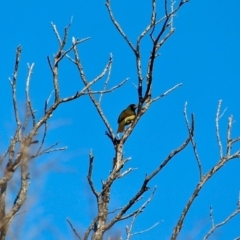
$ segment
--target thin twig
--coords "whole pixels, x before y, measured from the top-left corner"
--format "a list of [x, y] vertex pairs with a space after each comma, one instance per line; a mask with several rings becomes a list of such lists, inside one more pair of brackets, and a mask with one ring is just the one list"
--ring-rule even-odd
[[31, 78], [32, 73], [33, 71], [34, 63], [30, 65], [28, 65], [28, 74], [26, 82], [26, 96], [27, 106], [27, 110], [28, 108], [30, 112], [32, 117], [33, 125], [33, 127], [36, 123], [36, 119], [34, 111], [32, 105], [29, 94], [29, 86]]
[[183, 85], [181, 84], [183, 83], [180, 83], [171, 88], [167, 90], [167, 91], [155, 98], [151, 99], [151, 103], [156, 101], [164, 97], [177, 88]]
[[120, 208], [118, 208], [112, 211], [109, 211], [108, 214], [112, 214], [122, 209], [122, 207]]
[[58, 63], [64, 58], [60, 56], [62, 55], [62, 53], [67, 41], [69, 29], [72, 23], [72, 17], [71, 20], [67, 27], [65, 27], [64, 32], [63, 40], [61, 40], [61, 39], [56, 26], [52, 22], [51, 24], [58, 40], [60, 45], [59, 49], [54, 58], [54, 62], [52, 66], [51, 62], [48, 56], [48, 60], [53, 76], [53, 81], [55, 96], [55, 103], [59, 102], [60, 98], [60, 93], [58, 78]]
[[142, 234], [149, 231], [154, 228], [161, 223], [159, 222], [156, 223], [150, 227], [144, 230], [137, 232], [136, 232], [132, 234], [131, 233], [131, 237], [130, 238], [126, 238], [130, 240], [132, 236], [136, 235], [141, 234]]
[[130, 40], [129, 40], [127, 36], [124, 32], [119, 24], [114, 17], [112, 12], [110, 4], [110, 0], [106, 0], [106, 3], [105, 4], [108, 10], [108, 12], [112, 22], [122, 36], [126, 41], [131, 49], [132, 49], [135, 54], [136, 54], [136, 51], [133, 45]]
[[[175, 30], [173, 26], [173, 22], [175, 14], [173, 14], [171, 18], [170, 25], [171, 32], [172, 31], [174, 31]], [[175, 11], [174, 10], [174, 4], [177, 2], [173, 0], [171, 0], [171, 7], [170, 5], [171, 9], [171, 12]]]
[[238, 214], [240, 213], [240, 207], [238, 206], [236, 210], [231, 214], [223, 221], [219, 223], [214, 225], [214, 223], [212, 227], [206, 235], [204, 236], [203, 240], [209, 239], [207, 238], [218, 228], [225, 224]]
[[[36, 156], [37, 154], [38, 156], [41, 151], [43, 147], [44, 143], [46, 139], [48, 127], [47, 122], [46, 122], [42, 125], [44, 125], [44, 130], [41, 143], [36, 154]], [[55, 146], [59, 143], [58, 141], [56, 145], [53, 145]], [[45, 109], [45, 113], [46, 115], [46, 111]], [[46, 104], [45, 106], [47, 106]]]
[[85, 38], [78, 40], [79, 39], [75, 40], [74, 44], [73, 44], [70, 48], [63, 52], [59, 58], [59, 61], [66, 56], [67, 58], [74, 62], [75, 65], [76, 63], [68, 54], [69, 52], [73, 50], [74, 46], [75, 46], [88, 40], [90, 40], [90, 37], [86, 37], [88, 38]]
[[130, 168], [128, 169], [119, 175], [118, 178], [122, 178], [123, 177], [129, 173], [133, 171], [139, 169], [137, 168]]
[[165, 32], [168, 27], [170, 26], [169, 19], [173, 18], [172, 17], [180, 8], [185, 2], [180, 2], [178, 6], [178, 7], [168, 14], [167, 11], [167, 0], [165, 0], [165, 13], [166, 19], [165, 17], [163, 25], [161, 29], [158, 33], [157, 37], [154, 40], [153, 34], [155, 30], [155, 24], [154, 26], [151, 34], [150, 35], [153, 42], [152, 50], [151, 51], [148, 62], [147, 73], [147, 89], [146, 89], [144, 97], [142, 101], [144, 102], [150, 95], [151, 97], [151, 92], [153, 76], [153, 71], [155, 60], [157, 56], [159, 48], [164, 44], [169, 37], [173, 34], [174, 30], [175, 29], [170, 29], [170, 31], [161, 41], [161, 38]]
[[47, 107], [52, 96], [54, 92], [54, 90], [52, 90], [52, 92], [50, 94], [48, 98], [45, 102], [45, 110], [44, 108], [45, 115], [47, 111]]
[[94, 157], [92, 153], [92, 151], [90, 151], [89, 156], [89, 166], [88, 177], [87, 175], [88, 182], [91, 188], [91, 189], [97, 200], [98, 202], [99, 194], [96, 190], [93, 183], [92, 179], [93, 163]]
[[135, 54], [136, 58], [136, 62], [138, 78], [138, 89], [139, 101], [143, 100], [142, 99], [142, 84], [143, 80], [141, 62], [141, 56], [140, 45], [141, 41], [148, 32], [149, 32], [152, 27], [154, 28], [156, 24], [156, 1], [154, 0], [152, 0], [152, 8], [151, 19], [149, 24], [143, 31], [138, 38], [137, 41]]
[[165, 0], [164, 6], [165, 8], [165, 16], [168, 16], [168, 0]]
[[146, 202], [145, 201], [138, 210], [134, 215], [129, 228], [127, 228], [127, 238], [125, 239], [130, 240], [132, 236], [139, 234], [141, 234], [150, 230], [159, 224], [161, 222], [156, 223], [152, 226], [149, 228], [145, 230], [133, 233], [131, 233], [133, 228], [134, 222], [135, 224], [136, 219], [141, 212], [143, 212], [143, 211], [151, 200], [152, 200], [155, 193], [157, 187], [155, 186], [153, 191], [149, 198], [148, 198]]
[[220, 115], [219, 117], [222, 101], [223, 100], [219, 100], [217, 111], [216, 116], [215, 123], [216, 121], [216, 134], [218, 145], [219, 145], [220, 157], [221, 158], [223, 157], [223, 153], [221, 140], [220, 138], [219, 125]]
[[[112, 129], [100, 106], [99, 104], [92, 93], [90, 87], [87, 87], [88, 85], [89, 84], [85, 75], [83, 67], [80, 60], [77, 48], [76, 49], [76, 45], [73, 49], [74, 51], [76, 63], [80, 74], [80, 76], [84, 84], [88, 91], [90, 98], [95, 106], [100, 116], [112, 137], [113, 140], [114, 138], [114, 134]], [[97, 81], [103, 77], [106, 73], [111, 65], [112, 59], [110, 55], [110, 58], [106, 66], [100, 75], [96, 77], [93, 81]], [[73, 45], [75, 40], [73, 38]]]
[[60, 46], [62, 45], [62, 41], [60, 36], [57, 30], [56, 25], [52, 22], [51, 21], [51, 25], [55, 34]]
[[210, 216], [212, 224], [212, 228], [213, 227], [215, 226], [214, 222], [213, 213], [213, 209], [211, 205], [210, 207]]
[[14, 66], [13, 80], [9, 79], [12, 87], [12, 95], [14, 110], [15, 118], [17, 125], [18, 128], [21, 124], [19, 116], [17, 102], [16, 89], [16, 85], [18, 73], [18, 71], [20, 59], [22, 48], [23, 47], [19, 46], [18, 45], [16, 53], [15, 68]]
[[63, 151], [67, 149], [67, 147], [63, 147], [59, 148], [51, 149], [47, 150], [43, 150], [43, 151], [39, 153], [39, 156], [45, 154], [57, 151]]
[[238, 137], [236, 138], [231, 140], [231, 144], [233, 144], [239, 141], [240, 141], [240, 137]]
[[[200, 180], [201, 180], [203, 175], [202, 173], [202, 169], [201, 162], [199, 156], [197, 152], [197, 148], [196, 143], [194, 139], [194, 135], [192, 135], [191, 140], [192, 145], [195, 157], [196, 158], [199, 171]], [[190, 134], [191, 129], [189, 123], [187, 115], [187, 103], [186, 101], [184, 108], [184, 115], [186, 124], [189, 134]], [[194, 131], [193, 132], [194, 134]]]
[[[107, 78], [104, 84], [103, 91], [105, 91], [107, 87], [107, 85], [110, 79], [111, 72], [112, 62], [110, 66], [109, 66]], [[103, 92], [102, 92], [99, 97], [99, 101], [98, 99], [99, 104], [101, 104], [102, 96], [103, 96]], [[110, 55], [111, 57], [112, 59], [112, 54]]]
[[227, 135], [227, 148], [226, 155], [229, 156], [230, 156], [231, 152], [232, 141], [231, 140], [231, 132], [233, 121], [233, 116], [231, 115], [228, 119]]
[[74, 233], [79, 240], [82, 240], [80, 236], [77, 232], [70, 220], [71, 219], [67, 218], [67, 221], [69, 224]]
[[1, 165], [3, 161], [9, 153], [9, 161], [10, 165], [11, 165], [14, 155], [14, 150], [16, 145], [19, 140], [19, 134], [20, 136], [19, 132], [21, 131], [21, 127], [20, 126], [16, 129], [14, 137], [12, 137], [8, 148], [6, 152], [1, 156], [0, 161], [0, 165]]
[[[140, 46], [140, 42], [142, 39], [149, 31], [153, 26], [157, 24], [156, 21], [156, 0], [152, 0], [152, 7], [151, 18], [150, 23], [143, 31], [139, 36], [137, 40], [137, 46]], [[139, 47], [138, 50], [139, 52]], [[158, 22], [159, 24], [159, 21]]]

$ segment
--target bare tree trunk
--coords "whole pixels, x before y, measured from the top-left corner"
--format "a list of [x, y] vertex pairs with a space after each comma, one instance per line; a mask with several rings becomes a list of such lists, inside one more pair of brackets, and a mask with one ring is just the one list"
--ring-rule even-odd
[[107, 218], [108, 212], [108, 208], [110, 196], [110, 187], [107, 187], [106, 190], [103, 191], [101, 201], [100, 199], [98, 207], [99, 211], [99, 219], [97, 223], [97, 229], [95, 233], [93, 234], [92, 239], [93, 240], [102, 240], [103, 238], [104, 232], [107, 230], [105, 229]]
[[[5, 182], [1, 188], [0, 195], [1, 193], [0, 198], [0, 226], [4, 225], [3, 224], [3, 220], [5, 216], [5, 201], [6, 193], [7, 185], [7, 181], [6, 184]], [[5, 239], [6, 231], [5, 229], [1, 229], [0, 234], [0, 240], [4, 240]]]

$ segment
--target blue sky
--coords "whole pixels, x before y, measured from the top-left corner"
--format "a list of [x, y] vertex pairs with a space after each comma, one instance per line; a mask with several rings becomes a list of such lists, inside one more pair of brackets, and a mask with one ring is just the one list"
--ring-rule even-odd
[[[220, 159], [215, 130], [215, 117], [218, 101], [223, 99], [222, 110], [227, 109], [220, 122], [220, 133], [225, 147], [228, 116], [232, 114], [235, 121], [232, 132], [233, 138], [240, 135], [240, 110], [239, 93], [240, 65], [239, 27], [240, 23], [239, 12], [240, 3], [236, 1], [213, 1], [191, 1], [180, 10], [174, 20], [175, 32], [162, 48], [155, 66], [153, 89], [153, 95], [157, 96], [178, 83], [184, 84], [159, 102], [154, 103], [138, 124], [124, 147], [125, 157], [133, 157], [126, 167], [135, 167], [139, 169], [113, 185], [110, 209], [122, 207], [140, 186], [145, 175], [158, 166], [171, 151], [182, 143], [187, 135], [183, 114], [184, 103], [188, 101], [188, 113], [195, 113], [195, 136], [204, 174]], [[120, 112], [131, 103], [137, 102], [137, 93], [134, 86], [137, 82], [135, 59], [130, 49], [110, 21], [104, 1], [52, 1], [5, 1], [0, 3], [0, 39], [1, 85], [0, 92], [2, 99], [0, 118], [0, 153], [4, 151], [15, 129], [9, 80], [13, 71], [16, 47], [21, 44], [23, 49], [18, 81], [18, 96], [20, 108], [24, 109], [24, 86], [27, 73], [27, 63], [35, 63], [30, 94], [38, 117], [42, 116], [45, 101], [52, 90], [51, 74], [47, 61], [47, 56], [52, 57], [58, 48], [58, 43], [49, 22], [56, 24], [59, 31], [63, 35], [63, 30], [73, 15], [73, 23], [70, 29], [68, 47], [71, 43], [71, 37], [80, 38], [91, 37], [90, 40], [80, 45], [79, 49], [87, 77], [91, 79], [100, 73], [109, 59], [109, 53], [113, 54], [112, 72], [109, 87], [113, 86], [128, 77], [129, 81], [121, 88], [103, 97], [102, 107], [113, 129], [117, 129], [117, 119]], [[46, 143], [46, 147], [60, 140], [60, 146], [69, 146], [66, 151], [44, 156], [32, 162], [31, 184], [26, 205], [23, 209], [28, 211], [17, 216], [13, 223], [22, 239], [69, 239], [74, 237], [66, 221], [68, 216], [81, 235], [96, 212], [96, 204], [87, 183], [88, 154], [91, 149], [95, 157], [94, 170], [94, 180], [97, 187], [101, 188], [101, 179], [105, 179], [110, 169], [114, 152], [110, 140], [103, 134], [107, 130], [87, 96], [61, 106], [54, 114], [50, 122], [50, 129]], [[191, 145], [171, 161], [150, 184], [151, 188], [157, 186], [155, 197], [135, 224], [134, 232], [150, 227], [157, 221], [162, 221], [160, 225], [143, 235], [138, 235], [134, 239], [169, 239], [182, 210], [196, 185], [198, 180], [198, 171]], [[211, 227], [211, 221], [209, 217], [209, 206], [213, 205], [215, 222], [220, 222], [235, 210], [240, 188], [239, 172], [240, 160], [233, 160], [217, 173], [205, 186], [194, 203], [187, 217], [179, 239], [201, 239]], [[133, 43], [149, 21], [151, 5], [149, 1], [125, 1], [112, 1], [112, 8], [116, 18]], [[60, 66], [60, 80], [61, 96], [65, 97], [74, 93], [82, 87], [76, 68], [67, 58]], [[233, 239], [239, 235], [240, 216], [237, 216], [213, 235], [211, 239]], [[143, 65], [146, 66], [150, 50], [150, 41], [147, 37], [142, 46]], [[116, 225], [106, 236], [117, 234], [124, 236], [127, 221]], [[158, 1], [158, 18], [163, 14], [163, 1]], [[103, 81], [97, 84], [93, 89], [102, 89]], [[18, 178], [12, 180], [12, 191], [17, 190], [13, 183]], [[151, 193], [144, 194], [146, 200]], [[11, 232], [11, 237], [17, 233]]]

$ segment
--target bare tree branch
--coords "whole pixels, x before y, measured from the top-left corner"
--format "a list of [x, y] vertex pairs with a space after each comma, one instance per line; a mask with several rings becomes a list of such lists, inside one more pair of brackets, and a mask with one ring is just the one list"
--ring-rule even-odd
[[122, 209], [122, 207], [120, 208], [118, 208], [112, 211], [109, 211], [108, 214], [112, 214]]
[[136, 56], [136, 62], [138, 77], [138, 89], [139, 101], [143, 100], [142, 99], [142, 84], [143, 80], [141, 62], [141, 56], [140, 45], [141, 41], [144, 37], [150, 30], [152, 27], [156, 25], [156, 1], [154, 0], [152, 0], [152, 10], [150, 23], [144, 30], [140, 35], [137, 40], [136, 49], [136, 51], [134, 52]]
[[129, 40], [127, 36], [124, 32], [121, 27], [116, 20], [113, 15], [110, 4], [110, 0], [106, 0], [105, 4], [108, 10], [108, 12], [112, 22], [122, 36], [126, 41], [131, 49], [132, 49], [135, 54], [136, 54], [136, 51], [133, 45], [130, 40]]
[[34, 63], [30, 65], [28, 65], [28, 74], [26, 82], [26, 94], [27, 108], [28, 110], [26, 111], [30, 111], [32, 117], [33, 125], [33, 127], [36, 123], [36, 119], [35, 114], [33, 109], [32, 104], [30, 100], [29, 91], [29, 87], [31, 76], [33, 71]]
[[[137, 232], [136, 232], [130, 235], [132, 236], [142, 234], [151, 230], [157, 226], [160, 222], [158, 222], [156, 223], [150, 227], [144, 230]], [[128, 238], [126, 239], [130, 239], [132, 238]]]
[[[191, 139], [191, 135], [194, 134], [191, 132], [187, 138], [181, 146], [169, 154], [162, 164], [159, 165], [151, 174], [147, 175], [146, 176], [140, 189], [123, 208], [121, 212], [118, 214], [117, 214], [115, 218], [106, 225], [106, 229], [108, 229], [121, 219], [124, 214], [128, 211], [143, 194], [145, 192], [149, 190], [149, 187], [147, 186], [148, 182], [160, 172], [172, 158], [180, 152], [187, 146]], [[194, 125], [194, 121], [193, 120], [192, 125]]]
[[6, 152], [1, 156], [0, 161], [0, 165], [1, 165], [3, 161], [7, 156], [8, 154], [9, 156], [8, 164], [10, 165], [12, 162], [14, 155], [14, 149], [16, 144], [17, 144], [19, 137], [19, 133], [21, 130], [21, 126], [20, 126], [16, 129], [14, 137], [12, 137], [8, 148]]
[[[152, 178], [156, 176], [159, 172], [168, 162], [174, 156], [185, 148], [192, 138], [189, 136], [182, 146], [171, 153], [166, 160], [149, 175], [146, 176], [141, 188], [132, 198], [109, 223], [105, 223], [108, 215], [108, 209], [111, 187], [114, 182], [118, 179], [124, 176], [133, 170], [130, 168], [122, 173], [120, 173], [125, 163], [123, 156], [123, 148], [124, 144], [132, 132], [134, 128], [140, 119], [146, 112], [151, 104], [155, 101], [165, 96], [170, 92], [181, 85], [181, 83], [154, 99], [151, 98], [152, 78], [153, 70], [155, 59], [158, 55], [157, 51], [169, 37], [172, 33], [168, 33], [164, 34], [172, 22], [171, 21], [175, 13], [176, 13], [183, 3], [179, 4], [178, 7], [158, 21], [156, 19], [156, 1], [152, 0], [152, 10], [150, 23], [148, 25], [143, 31], [137, 40], [136, 48], [135, 48], [114, 17], [112, 11], [110, 4], [110, 0], [106, 0], [106, 4], [111, 20], [114, 25], [133, 51], [136, 59], [136, 63], [138, 78], [138, 86], [137, 88], [139, 101], [138, 105], [138, 109], [136, 117], [124, 133], [120, 139], [116, 138], [107, 125], [105, 117], [100, 108], [97, 101], [90, 95], [90, 97], [93, 102], [103, 121], [107, 127], [106, 135], [110, 138], [114, 145], [115, 153], [112, 170], [106, 181], [102, 181], [102, 190], [99, 194], [98, 203], [98, 220], [92, 239], [99, 240], [103, 238], [104, 232], [113, 226], [117, 222], [130, 217], [133, 213], [125, 215], [130, 208], [142, 197], [143, 193], [149, 190], [148, 183]], [[152, 28], [151, 38], [153, 41], [152, 48], [147, 67], [147, 73], [146, 77], [142, 77], [142, 72], [140, 46], [141, 41]], [[76, 48], [74, 48], [75, 58], [74, 62], [77, 63], [81, 78], [86, 86], [87, 81], [88, 82], [84, 74], [83, 68], [79, 59], [78, 53]], [[163, 25], [161, 29], [157, 34], [157, 37], [154, 39], [153, 35], [156, 28], [154, 27], [163, 20]], [[143, 95], [143, 80], [146, 79], [146, 89]], [[173, 27], [169, 30], [173, 32]]]
[[[240, 149], [233, 154], [231, 155], [222, 156], [219, 160], [217, 164], [203, 176], [197, 184], [191, 196], [183, 210], [179, 219], [175, 227], [172, 235], [171, 238], [173, 240], [177, 239], [178, 234], [181, 230], [184, 220], [194, 200], [198, 195], [200, 191], [206, 182], [219, 170], [229, 161], [236, 158], [240, 158]], [[216, 116], [217, 127], [216, 127], [218, 133], [218, 131], [219, 127], [218, 125], [220, 108], [221, 104], [220, 100], [219, 103], [217, 110], [217, 118]], [[227, 135], [230, 140], [231, 136], [230, 135], [231, 127], [228, 127], [228, 131]], [[231, 140], [226, 148], [232, 149], [232, 144], [233, 144]], [[220, 157], [223, 153], [222, 148], [222, 146], [220, 143]], [[217, 141], [221, 143], [220, 138], [219, 139], [219, 134], [217, 133], [219, 141]], [[230, 117], [229, 122], [232, 122], [232, 117]]]
[[92, 178], [93, 163], [94, 157], [91, 151], [90, 150], [89, 157], [89, 166], [88, 177], [87, 175], [88, 182], [91, 188], [91, 189], [97, 200], [98, 201], [99, 194], [96, 190], [93, 183]]
[[[193, 132], [193, 136], [192, 134], [191, 141], [195, 157], [196, 158], [199, 171], [200, 179], [201, 180], [203, 175], [202, 170], [201, 162], [199, 156], [197, 152], [197, 148], [196, 143], [194, 139], [194, 130]], [[189, 132], [190, 135], [191, 130], [188, 119], [187, 114], [187, 103], [186, 101], [184, 108], [184, 115], [187, 128]], [[192, 117], [193, 119], [193, 116]]]
[[97, 218], [94, 218], [87, 230], [86, 230], [83, 240], [88, 240], [89, 235], [92, 230], [94, 230], [94, 228], [97, 224], [97, 222], [99, 218], [99, 216], [95, 217]]
[[129, 228], [127, 226], [126, 228], [126, 232], [127, 236], [126, 240], [130, 240], [134, 235], [141, 234], [151, 230], [152, 229], [157, 226], [160, 222], [156, 223], [152, 226], [149, 228], [148, 229], [133, 233], [131, 233], [132, 231], [133, 226], [136, 220], [136, 219], [141, 212], [143, 212], [149, 202], [151, 202], [152, 199], [155, 193], [156, 189], [156, 187], [155, 187], [151, 195], [147, 200], [139, 209], [134, 215]]
[[228, 122], [227, 137], [227, 146], [226, 155], [229, 156], [230, 156], [231, 152], [232, 145], [231, 138], [231, 132], [233, 121], [233, 117], [232, 115], [228, 118]]
[[18, 128], [21, 124], [19, 116], [17, 102], [16, 91], [16, 87], [18, 72], [19, 65], [20, 59], [22, 48], [23, 47], [19, 46], [17, 48], [16, 55], [15, 66], [13, 76], [13, 80], [9, 79], [12, 87], [12, 95], [14, 110], [15, 118], [17, 125]]
[[150, 30], [153, 26], [157, 24], [156, 21], [156, 0], [152, 0], [152, 7], [151, 18], [150, 23], [143, 31], [139, 36], [137, 40], [137, 51], [139, 51], [140, 43], [141, 41]]
[[210, 207], [210, 219], [211, 217], [212, 226], [216, 225], [214, 223], [213, 213], [213, 209], [211, 205]]
[[[172, 34], [175, 30], [171, 27], [170, 31], [161, 41], [161, 38], [167, 29], [169, 25], [170, 25], [169, 20], [171, 20], [173, 16], [180, 8], [185, 2], [181, 1], [177, 8], [175, 10], [168, 14], [167, 7], [167, 0], [165, 0], [165, 17], [163, 25], [161, 29], [158, 33], [156, 38], [154, 39], [153, 35], [155, 30], [155, 25], [153, 26], [152, 33], [150, 34], [153, 44], [151, 52], [148, 63], [147, 75], [146, 79], [147, 83], [147, 88], [144, 95], [142, 102], [143, 102], [151, 95], [152, 81], [153, 77], [152, 77], [154, 65], [157, 54], [157, 53], [160, 48]], [[142, 97], [142, 87], [140, 83], [138, 92], [140, 100]]]
[[212, 207], [210, 211], [210, 216], [212, 220], [212, 227], [204, 237], [203, 240], [209, 239], [207, 238], [218, 228], [225, 224], [238, 214], [240, 213], [240, 208], [239, 201], [238, 199], [237, 209], [233, 212], [223, 221], [215, 225], [214, 222], [212, 214]]
[[[110, 79], [111, 72], [112, 62], [111, 65], [109, 67], [107, 78], [104, 84], [103, 91], [105, 91], [107, 87], [107, 85]], [[98, 101], [100, 106], [101, 103], [101, 99], [102, 100], [103, 93], [101, 93]]]
[[[15, 201], [14, 205], [10, 211], [5, 215], [3, 219], [1, 219], [0, 226], [0, 239], [4, 239], [5, 237], [10, 224], [13, 219], [15, 215], [18, 211], [22, 205], [26, 198], [26, 196], [28, 185], [28, 172], [27, 168], [28, 154], [28, 149], [29, 149], [26, 143], [27, 142], [22, 142], [21, 145], [21, 151], [20, 149], [21, 155], [21, 186], [18, 195], [17, 199]], [[5, 181], [4, 185], [6, 183]]]
[[67, 221], [69, 224], [74, 233], [79, 240], [82, 240], [80, 236], [77, 232], [70, 220], [71, 219], [67, 218]]
[[[114, 139], [114, 134], [112, 129], [100, 106], [99, 102], [96, 100], [94, 96], [91, 92], [90, 87], [88, 87], [88, 82], [85, 75], [84, 70], [79, 57], [78, 51], [76, 47], [74, 47], [73, 50], [74, 51], [76, 64], [80, 74], [80, 76], [84, 84], [87, 88], [90, 98], [91, 99], [99, 114], [104, 123], [107, 128], [109, 133], [110, 133], [112, 139]], [[93, 80], [93, 81], [97, 81], [103, 77], [109, 69], [112, 63], [112, 58], [110, 55], [110, 58], [106, 66], [100, 75]], [[73, 45], [74, 43], [74, 38], [73, 40]]]
[[119, 175], [118, 178], [122, 178], [123, 177], [129, 173], [133, 171], [139, 169], [137, 168], [128, 168], [128, 169]]
[[57, 29], [55, 24], [52, 22], [51, 21], [51, 25], [55, 34], [60, 46], [62, 45], [62, 41]]
[[62, 151], [67, 149], [66, 145], [65, 147], [55, 148], [52, 147], [55, 145], [55, 144], [54, 145], [40, 152], [37, 156], [33, 155], [32, 158], [35, 157], [45, 154], [51, 153], [57, 151]]
[[159, 96], [155, 98], [151, 99], [151, 103], [152, 103], [164, 97], [177, 88], [183, 85], [181, 84], [183, 83], [180, 83], [178, 84], [173, 87], [169, 89], [165, 92]]
[[216, 123], [216, 132], [217, 140], [219, 147], [220, 154], [220, 158], [224, 157], [223, 156], [222, 144], [221, 142], [219, 130], [219, 121], [221, 117], [219, 116], [222, 102], [222, 100], [219, 100], [219, 102], [216, 115], [216, 121], [215, 119]]
[[[128, 79], [109, 89], [106, 89], [106, 83], [103, 90], [91, 91], [90, 87], [104, 76], [111, 66], [112, 60], [110, 59], [105, 69], [101, 74], [91, 81], [87, 82], [83, 88], [73, 95], [61, 99], [59, 82], [58, 78], [59, 66], [60, 61], [76, 48], [77, 45], [89, 39], [87, 38], [80, 40], [74, 40], [71, 47], [64, 51], [68, 38], [68, 34], [71, 22], [65, 29], [62, 41], [56, 26], [52, 23], [53, 30], [58, 40], [60, 46], [51, 63], [49, 56], [48, 61], [52, 73], [53, 83], [53, 91], [55, 98], [52, 104], [49, 104], [52, 93], [45, 102], [43, 115], [38, 120], [35, 114], [30, 97], [30, 85], [34, 64], [28, 65], [28, 72], [26, 80], [25, 92], [26, 96], [26, 111], [22, 125], [21, 122], [18, 111], [16, 91], [17, 91], [17, 80], [21, 51], [21, 45], [17, 48], [15, 65], [14, 69], [13, 78], [10, 82], [12, 87], [12, 95], [15, 118], [17, 126], [14, 136], [11, 140], [8, 148], [4, 154], [0, 157], [0, 165], [6, 157], [8, 160], [5, 170], [0, 179], [0, 239], [5, 239], [5, 237], [11, 222], [25, 201], [28, 188], [28, 180], [29, 176], [28, 169], [28, 163], [30, 160], [43, 154], [67, 149], [64, 147], [55, 148], [58, 142], [43, 150], [48, 130], [48, 121], [60, 104], [77, 99], [78, 98], [85, 95], [89, 95], [100, 94], [101, 96], [106, 93], [113, 91], [124, 84]], [[15, 199], [13, 207], [6, 211], [6, 206], [5, 205], [8, 182], [12, 177], [18, 167], [21, 169], [21, 181], [18, 193]], [[35, 152], [31, 147], [32, 145], [39, 143]], [[27, 126], [30, 119], [32, 120], [32, 126], [29, 130]], [[43, 133], [39, 135], [38, 130], [43, 127]], [[98, 217], [92, 222], [96, 224]], [[91, 225], [89, 232], [94, 228]], [[38, 140], [34, 139], [38, 135]], [[91, 180], [91, 170], [89, 174]]]

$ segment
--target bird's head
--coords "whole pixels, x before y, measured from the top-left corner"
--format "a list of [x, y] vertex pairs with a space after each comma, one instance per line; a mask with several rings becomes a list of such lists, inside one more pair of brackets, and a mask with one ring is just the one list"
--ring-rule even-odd
[[135, 104], [131, 104], [127, 107], [133, 111], [135, 111], [135, 110], [138, 106]]

